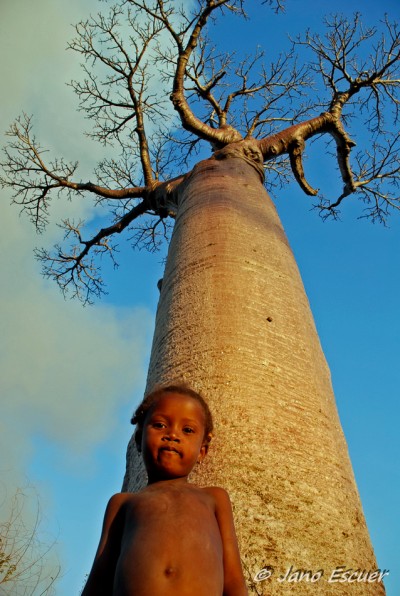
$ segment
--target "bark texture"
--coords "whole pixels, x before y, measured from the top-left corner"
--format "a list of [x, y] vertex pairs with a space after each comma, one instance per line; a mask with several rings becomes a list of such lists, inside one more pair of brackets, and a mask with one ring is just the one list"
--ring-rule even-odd
[[[178, 211], [159, 301], [147, 388], [157, 383], [184, 380], [203, 393], [209, 402], [215, 419], [215, 435], [206, 462], [193, 473], [193, 481], [206, 485], [221, 485], [228, 489], [233, 503], [244, 567], [253, 591], [259, 594], [357, 594], [377, 596], [384, 593], [383, 585], [376, 583], [327, 583], [330, 573], [340, 565], [355, 569], [375, 570], [376, 565], [334, 400], [329, 371], [321, 347], [296, 263], [275, 209], [264, 189], [257, 169], [239, 158], [211, 159], [197, 164], [180, 189]], [[279, 583], [276, 578], [289, 567], [305, 570], [325, 570], [319, 582]], [[136, 490], [144, 479], [132, 441], [128, 449], [128, 464], [124, 490]], [[270, 580], [254, 584], [251, 579], [257, 571], [269, 565], [275, 569]]]

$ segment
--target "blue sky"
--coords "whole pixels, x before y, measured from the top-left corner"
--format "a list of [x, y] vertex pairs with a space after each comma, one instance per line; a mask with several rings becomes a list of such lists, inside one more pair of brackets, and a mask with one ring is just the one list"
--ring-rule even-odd
[[[100, 532], [103, 511], [109, 496], [120, 489], [125, 465], [125, 450], [131, 431], [129, 416], [142, 395], [158, 293], [156, 282], [162, 275], [162, 254], [135, 253], [121, 242], [120, 269], [104, 268], [109, 294], [93, 307], [82, 308], [80, 304], [64, 300], [56, 287], [42, 279], [31, 251], [37, 245], [52, 246], [60, 231], [52, 224], [44, 236], [37, 237], [25, 217], [18, 217], [18, 209], [9, 207], [8, 194], [2, 190], [1, 281], [1, 392], [3, 405], [0, 426], [1, 463], [2, 489], [10, 495], [15, 487], [29, 482], [37, 487], [44, 515], [44, 529], [58, 541], [54, 550], [61, 562], [62, 577], [56, 590], [60, 596], [77, 594], [91, 565]], [[386, 592], [391, 596], [400, 586], [397, 546], [400, 527], [397, 505], [400, 501], [399, 442], [398, 436], [400, 369], [398, 364], [400, 283], [400, 214], [393, 215], [387, 228], [358, 219], [362, 209], [352, 197], [342, 211], [342, 221], [323, 223], [311, 206], [311, 201], [293, 184], [278, 196], [276, 203], [301, 272], [331, 372], [339, 411], [379, 567], [390, 569]], [[0, 44], [1, 56], [0, 124], [1, 135], [22, 110], [35, 114], [35, 134], [53, 153], [81, 162], [80, 176], [85, 179], [105, 152], [80, 134], [88, 125], [76, 111], [76, 99], [65, 83], [79, 75], [79, 59], [65, 48], [72, 35], [72, 24], [97, 8], [97, 2], [49, 0], [3, 0], [0, 9]], [[331, 11], [331, 2], [288, 0], [286, 16], [272, 17], [274, 38], [268, 29], [269, 23], [260, 19], [236, 26], [249, 37], [246, 42], [278, 49], [281, 32], [293, 34], [321, 24], [321, 15]], [[360, 9], [372, 25], [387, 12], [393, 18], [399, 18], [398, 1], [339, 0], [334, 7], [348, 14]], [[321, 159], [321, 147], [309, 149], [308, 176], [311, 183], [328, 190], [337, 188], [335, 163]], [[56, 200], [53, 212], [55, 221], [70, 213], [91, 217], [90, 201], [81, 200], [71, 205]]]

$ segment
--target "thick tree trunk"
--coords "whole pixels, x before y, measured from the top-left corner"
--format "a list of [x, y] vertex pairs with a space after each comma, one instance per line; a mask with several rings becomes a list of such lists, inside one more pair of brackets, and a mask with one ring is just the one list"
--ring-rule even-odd
[[[233, 502], [239, 539], [245, 568], [249, 578], [266, 566], [274, 567], [272, 578], [252, 585], [256, 594], [280, 594], [385, 594], [381, 583], [328, 583], [331, 572], [340, 567], [373, 571], [376, 566], [335, 404], [328, 370], [296, 263], [274, 207], [262, 185], [257, 171], [241, 159], [206, 160], [196, 166], [182, 190], [159, 302], [147, 387], [183, 378], [208, 399], [216, 421], [215, 436], [204, 464], [193, 476], [194, 482], [227, 487]], [[128, 467], [124, 489], [135, 490], [140, 482], [134, 446], [131, 442], [128, 452]], [[276, 579], [291, 566], [296, 570], [325, 571], [314, 576], [314, 581], [280, 582]]]

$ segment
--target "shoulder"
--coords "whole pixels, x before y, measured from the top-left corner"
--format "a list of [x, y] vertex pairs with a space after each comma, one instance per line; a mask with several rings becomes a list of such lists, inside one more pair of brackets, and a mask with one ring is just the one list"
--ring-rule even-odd
[[212, 497], [217, 507], [227, 507], [231, 508], [231, 503], [229, 495], [227, 491], [223, 488], [215, 486], [210, 487], [206, 487], [202, 488], [203, 491]]
[[110, 514], [116, 514], [126, 503], [134, 501], [136, 498], [136, 493], [115, 493], [109, 500], [107, 506], [106, 512]]
[[123, 492], [119, 493], [117, 493], [112, 496], [109, 500], [109, 504], [116, 505], [125, 502], [133, 497], [135, 497], [135, 493]]
[[215, 486], [210, 486], [212, 487], [202, 487], [201, 490], [210, 494], [216, 498], [228, 499], [229, 501], [229, 495], [227, 491], [224, 488]]

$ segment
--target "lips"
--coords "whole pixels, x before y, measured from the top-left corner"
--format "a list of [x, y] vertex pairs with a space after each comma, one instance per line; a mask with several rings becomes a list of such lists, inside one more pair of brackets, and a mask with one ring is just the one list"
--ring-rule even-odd
[[160, 448], [160, 451], [163, 451], [175, 453], [181, 456], [181, 453], [176, 448], [168, 446], [165, 446]]

